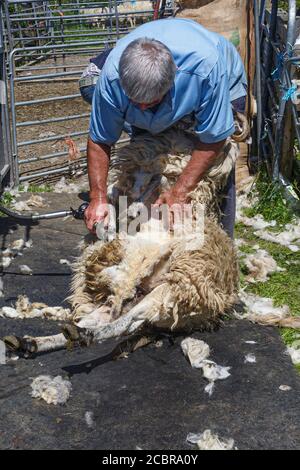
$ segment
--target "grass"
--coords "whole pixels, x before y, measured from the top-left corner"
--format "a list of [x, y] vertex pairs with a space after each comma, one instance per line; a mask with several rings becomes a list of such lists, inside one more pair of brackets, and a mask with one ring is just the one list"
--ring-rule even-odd
[[253, 205], [253, 207], [244, 211], [245, 215], [249, 217], [253, 217], [258, 214], [262, 215], [266, 221], [271, 221], [275, 220], [279, 226], [283, 226], [289, 223], [291, 223], [294, 217], [294, 213], [285, 200], [282, 186], [275, 182], [270, 181], [264, 170], [261, 170], [256, 180], [255, 188], [258, 195], [258, 202]]
[[[53, 192], [54, 190], [52, 186], [46, 184], [44, 185], [38, 185], [30, 184], [26, 190], [26, 192], [33, 193], [46, 193]], [[25, 187], [21, 185], [19, 187], [19, 191], [22, 192], [24, 191]]]
[[[261, 297], [272, 298], [275, 306], [279, 306], [288, 305], [292, 315], [300, 316], [300, 278], [299, 274], [300, 268], [300, 253], [294, 253], [282, 246], [264, 241], [255, 237], [252, 230], [238, 223], [236, 230], [236, 236], [245, 240], [249, 244], [239, 250], [247, 254], [255, 252], [252, 247], [257, 244], [272, 255], [280, 267], [286, 268], [286, 272], [274, 273], [266, 283], [246, 284], [247, 269], [241, 260], [240, 262], [241, 270], [240, 278], [241, 286], [246, 288], [247, 292], [252, 293]], [[280, 332], [282, 339], [287, 346], [292, 346], [300, 347], [300, 330], [282, 328]], [[300, 372], [300, 365], [295, 367]]]
[[4, 192], [1, 198], [1, 204], [9, 208], [15, 200], [14, 196], [9, 192], [7, 191], [5, 192]]
[[284, 329], [283, 333], [282, 331], [282, 336], [286, 343], [290, 344], [294, 343], [293, 344], [297, 343], [300, 347], [300, 332], [298, 331], [293, 330], [289, 329]]
[[[300, 252], [294, 253], [282, 246], [262, 240], [254, 236], [253, 232], [249, 227], [245, 227], [238, 223], [236, 230], [236, 236], [245, 240], [248, 246], [243, 247], [239, 250], [246, 254], [254, 253], [253, 245], [259, 244], [260, 248], [265, 250], [273, 256], [279, 266], [285, 269], [285, 272], [274, 273], [266, 283], [247, 284], [247, 290], [249, 292], [262, 297], [268, 297], [273, 299], [276, 306], [280, 306], [285, 304], [289, 306], [291, 311], [292, 315], [300, 315], [300, 278], [299, 274], [300, 264]], [[247, 274], [242, 262], [241, 264], [242, 274]], [[242, 278], [242, 286], [245, 287], [246, 285]]]
[[[256, 251], [252, 248], [256, 245], [265, 250], [274, 258], [279, 266], [285, 269], [285, 272], [274, 273], [266, 283], [262, 283], [250, 284], [246, 282], [247, 269], [241, 259], [241, 286], [246, 288], [246, 291], [262, 297], [272, 298], [275, 306], [288, 305], [292, 315], [300, 316], [300, 252], [296, 253], [292, 252], [286, 247], [273, 243], [262, 240], [254, 235], [254, 231], [251, 227], [247, 227], [240, 223], [236, 224], [236, 238], [241, 238], [246, 242], [246, 246], [241, 246], [240, 251], [246, 254], [250, 254]], [[258, 202], [250, 209], [244, 211], [248, 217], [253, 217], [260, 213], [267, 221], [276, 220], [277, 224], [277, 228], [293, 221], [294, 215], [286, 203], [283, 197], [282, 190], [277, 185], [266, 180], [266, 175], [260, 174], [257, 180], [256, 186], [256, 190], [258, 194]], [[280, 333], [284, 342], [288, 346], [295, 345], [300, 347], [300, 331], [285, 328], [280, 330]], [[300, 373], [300, 365], [296, 368]]]
[[[281, 8], [286, 11], [288, 10], [288, 2], [289, 4], [288, 0], [281, 0], [283, 1], [279, 1], [279, 8]], [[300, 8], [300, 0], [296, 0], [298, 1], [296, 3], [298, 8]]]
[[[46, 184], [44, 185], [38, 185], [30, 184], [27, 188], [21, 184], [18, 188], [19, 192], [24, 192], [25, 194], [25, 190], [26, 188], [26, 193], [45, 193], [52, 192], [55, 190], [51, 186]], [[16, 199], [14, 195], [11, 192], [7, 191], [1, 195], [0, 202], [0, 204], [8, 208], [8, 209], [12, 207]], [[7, 216], [0, 211], [0, 213], [2, 217], [6, 217]]]

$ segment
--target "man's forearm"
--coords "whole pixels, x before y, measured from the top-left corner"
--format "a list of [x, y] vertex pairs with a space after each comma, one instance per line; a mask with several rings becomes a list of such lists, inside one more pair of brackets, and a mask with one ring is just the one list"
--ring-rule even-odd
[[179, 178], [178, 179], [173, 189], [175, 192], [187, 194], [193, 191], [196, 187], [199, 182], [214, 163], [216, 159], [224, 147], [225, 141], [213, 144], [199, 144], [198, 148], [194, 150], [191, 159]]
[[104, 144], [98, 144], [94, 143], [91, 139], [89, 139], [87, 149], [88, 173], [90, 189], [90, 199], [106, 199], [107, 193], [107, 180], [109, 167], [110, 153], [110, 147]]

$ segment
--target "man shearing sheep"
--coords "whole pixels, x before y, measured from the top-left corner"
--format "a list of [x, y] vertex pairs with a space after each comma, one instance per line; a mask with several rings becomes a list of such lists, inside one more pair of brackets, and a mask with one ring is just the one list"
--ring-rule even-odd
[[[155, 21], [142, 25], [120, 40], [107, 57], [94, 91], [90, 128], [87, 151], [90, 189], [90, 204], [84, 216], [88, 230], [93, 231], [96, 223], [103, 221], [107, 218], [107, 181], [111, 147], [119, 138], [126, 122], [132, 126], [133, 133], [146, 132], [157, 135], [174, 126], [192, 132], [197, 138], [197, 144], [191, 159], [173, 187], [167, 192], [161, 194], [156, 202], [157, 205], [185, 204], [189, 202], [189, 195], [223, 150], [226, 142], [235, 131], [233, 110], [244, 113], [247, 91], [247, 84], [244, 67], [241, 58], [233, 45], [223, 37], [206, 29], [194, 21], [175, 18]], [[235, 179], [232, 173], [225, 190], [221, 209], [223, 214], [222, 223], [228, 234], [233, 237], [235, 217]]]

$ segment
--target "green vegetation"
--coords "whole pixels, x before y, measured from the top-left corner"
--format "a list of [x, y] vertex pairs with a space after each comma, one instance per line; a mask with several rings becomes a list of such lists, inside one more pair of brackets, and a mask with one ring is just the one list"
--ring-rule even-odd
[[[272, 298], [275, 306], [279, 306], [288, 305], [292, 315], [300, 316], [300, 252], [296, 253], [292, 252], [283, 246], [262, 240], [254, 235], [254, 231], [251, 227], [247, 227], [240, 223], [236, 224], [236, 238], [243, 239], [247, 245], [240, 248], [241, 252], [247, 254], [255, 253], [254, 245], [258, 245], [272, 256], [280, 267], [285, 269], [285, 271], [273, 274], [266, 283], [260, 283], [250, 284], [246, 282], [245, 278], [248, 272], [246, 267], [241, 260], [241, 285], [247, 292], [252, 293], [261, 297]], [[245, 215], [252, 217], [258, 214], [262, 214], [267, 221], [275, 220], [280, 227], [293, 221], [293, 214], [283, 197], [282, 189], [277, 185], [268, 181], [266, 176], [262, 172], [258, 177], [255, 188], [258, 194], [258, 202], [250, 209], [245, 210]], [[285, 344], [291, 346], [292, 344], [300, 347], [300, 331], [296, 331], [291, 329], [280, 329], [281, 335]], [[300, 366], [297, 367], [300, 373]], [[278, 225], [276, 229], [278, 232]]]
[[[53, 192], [54, 188], [47, 184], [43, 185], [37, 185], [31, 184], [27, 187], [20, 185], [18, 188], [19, 192], [38, 193], [44, 193]], [[8, 191], [5, 191], [1, 196], [1, 198], [0, 203], [4, 206], [8, 208], [11, 208], [16, 199], [15, 198], [14, 194]], [[0, 211], [0, 215], [5, 217], [7, 216]]]
[[[276, 306], [289, 305], [292, 315], [300, 315], [300, 278], [299, 274], [300, 266], [300, 252], [296, 253], [291, 252], [288, 248], [256, 238], [249, 227], [245, 227], [239, 224], [236, 229], [236, 234], [237, 238], [241, 238], [246, 241], [247, 246], [241, 248], [241, 251], [247, 254], [254, 253], [253, 246], [259, 244], [260, 248], [266, 250], [275, 260], [280, 267], [286, 271], [273, 274], [267, 283], [247, 284], [247, 292], [250, 292], [258, 296], [272, 298]], [[242, 265], [242, 274], [248, 274]], [[242, 278], [242, 286], [245, 287], [246, 285]]]
[[[279, 1], [279, 8], [281, 8], [285, 10], [286, 12], [288, 9], [288, 0], [281, 0], [283, 1]], [[300, 0], [297, 0], [297, 7], [300, 8]]]
[[256, 181], [255, 188], [258, 195], [258, 202], [253, 205], [253, 207], [244, 211], [245, 215], [249, 217], [253, 217], [258, 214], [262, 215], [266, 221], [270, 221], [275, 220], [279, 226], [282, 226], [292, 222], [294, 216], [293, 212], [285, 200], [282, 186], [275, 182], [270, 181], [265, 171], [262, 170], [259, 174]]
[[13, 195], [9, 192], [8, 191], [4, 193], [3, 194], [1, 197], [1, 204], [9, 208], [11, 206], [15, 199]]
[[48, 184], [42, 185], [38, 185], [30, 184], [27, 189], [26, 187], [22, 185], [19, 186], [19, 191], [22, 192], [26, 189], [26, 192], [33, 193], [44, 193], [53, 192], [54, 190], [52, 186]]

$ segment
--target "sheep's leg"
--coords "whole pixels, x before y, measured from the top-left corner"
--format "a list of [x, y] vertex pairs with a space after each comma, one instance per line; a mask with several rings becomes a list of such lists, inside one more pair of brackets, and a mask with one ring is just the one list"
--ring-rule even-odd
[[82, 338], [88, 335], [92, 336], [93, 340], [99, 343], [106, 339], [119, 337], [123, 335], [132, 334], [138, 331], [147, 323], [154, 323], [160, 319], [160, 312], [165, 300], [167, 297], [167, 287], [164, 283], [156, 288], [126, 314], [114, 321], [105, 325], [101, 324], [97, 327], [87, 329], [85, 326], [84, 319], [77, 324], [78, 330], [74, 325], [73, 329], [74, 335], [70, 335], [68, 331], [64, 330], [64, 332], [69, 340], [77, 340], [79, 335]]
[[136, 319], [136, 312], [131, 311], [114, 322], [112, 322], [94, 329], [87, 329], [81, 321], [77, 323], [77, 326], [73, 325], [71, 329], [70, 326], [65, 326], [63, 329], [63, 333], [68, 340], [72, 342], [77, 342], [79, 338], [83, 341], [84, 340], [89, 341], [95, 341], [100, 343], [106, 339], [112, 338], [119, 337], [125, 334], [133, 333], [139, 329], [143, 324], [146, 320], [141, 319], [139, 320]]
[[90, 346], [93, 341], [93, 335], [91, 331], [85, 328], [78, 328], [78, 326], [74, 324], [68, 324], [70, 325], [65, 325], [63, 328], [63, 335], [69, 345], [70, 344], [76, 343], [84, 346]]
[[33, 354], [53, 351], [65, 348], [67, 346], [68, 342], [63, 334], [54, 335], [45, 337], [26, 337], [20, 338], [16, 336], [6, 336], [3, 340], [9, 350], [16, 352], [21, 352], [28, 355]]

